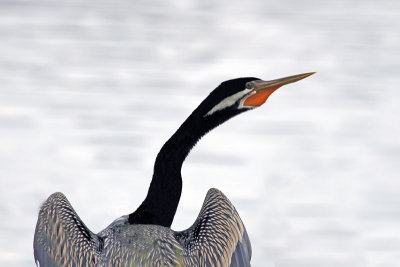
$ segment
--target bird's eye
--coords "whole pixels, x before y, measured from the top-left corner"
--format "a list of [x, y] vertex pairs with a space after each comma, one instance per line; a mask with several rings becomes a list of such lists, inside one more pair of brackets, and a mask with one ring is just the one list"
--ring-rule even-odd
[[247, 90], [248, 89], [253, 89], [254, 87], [254, 83], [252, 82], [247, 82], [245, 86]]

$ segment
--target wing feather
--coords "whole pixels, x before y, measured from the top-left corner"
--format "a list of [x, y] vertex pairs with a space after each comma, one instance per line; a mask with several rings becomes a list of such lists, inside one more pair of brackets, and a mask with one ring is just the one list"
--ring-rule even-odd
[[33, 246], [35, 261], [38, 266], [83, 266], [94, 265], [98, 262], [99, 250], [101, 250], [101, 240], [87, 228], [72, 207], [66, 198], [62, 193], [54, 193], [45, 201], [40, 210], [36, 227]]
[[176, 232], [176, 238], [184, 244], [185, 248], [185, 265], [190, 266], [226, 266], [237, 267], [250, 266], [251, 252], [251, 245], [244, 225], [238, 213], [235, 208], [226, 196], [220, 191], [216, 189], [210, 189], [208, 192], [199, 215], [194, 224], [187, 230], [180, 232]]

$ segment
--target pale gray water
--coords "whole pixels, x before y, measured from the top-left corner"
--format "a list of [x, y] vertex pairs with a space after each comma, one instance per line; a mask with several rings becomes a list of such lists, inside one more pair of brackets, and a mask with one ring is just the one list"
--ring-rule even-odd
[[217, 187], [233, 201], [246, 224], [253, 246], [253, 266], [282, 267], [397, 267], [400, 256], [400, 142], [399, 138], [400, 2], [392, 0], [376, 1], [197, 1], [37, 1], [0, 1], [0, 213], [0, 266], [33, 266], [32, 240], [40, 204], [54, 191], [63, 191], [91, 230], [98, 232], [116, 218], [134, 210], [143, 200], [150, 181], [153, 161], [160, 146], [205, 96], [223, 80], [241, 76], [253, 76], [268, 79], [317, 70], [317, 75], [281, 89], [272, 96], [264, 107], [236, 118], [214, 131], [200, 142], [188, 159], [183, 169], [184, 189], [173, 229], [185, 229], [194, 222], [208, 188]]

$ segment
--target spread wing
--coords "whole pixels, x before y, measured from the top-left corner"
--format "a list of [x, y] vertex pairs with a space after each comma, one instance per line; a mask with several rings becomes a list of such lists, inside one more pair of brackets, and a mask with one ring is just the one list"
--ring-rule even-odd
[[199, 215], [194, 224], [188, 229], [184, 231], [175, 233], [176, 238], [185, 245], [185, 265], [190, 266], [221, 266], [242, 267], [250, 266], [251, 252], [251, 245], [245, 227], [236, 210], [230, 201], [223, 193], [216, 189], [210, 189], [208, 192]]
[[[183, 232], [172, 232], [169, 228], [163, 232], [171, 232], [171, 239], [176, 238], [179, 243], [183, 245], [183, 252], [176, 246], [177, 252], [183, 259], [180, 264], [166, 261], [172, 265], [181, 265], [182, 261], [184, 266], [221, 266], [242, 267], [250, 266], [251, 250], [250, 242], [243, 224], [235, 208], [225, 196], [218, 189], [210, 189], [207, 195], [199, 215], [193, 226]], [[106, 260], [107, 255], [103, 255], [107, 250], [104, 239], [92, 233], [84, 224], [78, 216], [64, 195], [60, 193], [55, 193], [49, 197], [40, 209], [34, 240], [34, 254], [37, 265], [42, 266], [95, 266], [110, 261]], [[169, 239], [158, 237], [157, 247], [163, 248], [160, 242], [173, 250], [175, 243], [168, 241]], [[138, 225], [127, 227], [122, 233], [127, 232], [133, 243], [138, 242], [138, 233], [132, 236], [128, 230], [135, 227], [146, 227]], [[149, 233], [151, 237], [159, 236], [154, 230]], [[152, 228], [161, 228], [156, 226], [146, 226]], [[147, 237], [145, 244], [149, 243]], [[142, 234], [147, 232], [141, 230]]]
[[95, 265], [98, 261], [99, 256], [98, 252], [101, 248], [101, 240], [88, 229], [76, 213], [66, 198], [62, 193], [54, 193], [46, 200], [40, 209], [34, 237], [34, 253], [35, 261], [38, 266], [82, 266]]

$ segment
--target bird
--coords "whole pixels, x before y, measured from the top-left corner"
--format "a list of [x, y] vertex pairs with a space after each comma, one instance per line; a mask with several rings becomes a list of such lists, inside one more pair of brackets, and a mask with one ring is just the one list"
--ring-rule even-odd
[[189, 152], [206, 133], [235, 116], [263, 105], [272, 93], [281, 86], [301, 80], [315, 73], [312, 72], [266, 81], [253, 77], [237, 78], [223, 82], [211, 92], [189, 116], [163, 146], [156, 157], [152, 179], [146, 198], [136, 210], [113, 221], [107, 228], [96, 234], [89, 230], [63, 194], [59, 192], [52, 194], [42, 205], [39, 211], [33, 242], [35, 262], [37, 266], [183, 266], [250, 266], [251, 254], [251, 244], [245, 227], [235, 207], [220, 190], [212, 188], [208, 191], [199, 214], [193, 225], [182, 231], [175, 231], [170, 228], [178, 206], [182, 189], [181, 167]]

